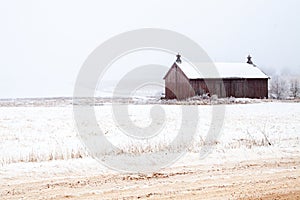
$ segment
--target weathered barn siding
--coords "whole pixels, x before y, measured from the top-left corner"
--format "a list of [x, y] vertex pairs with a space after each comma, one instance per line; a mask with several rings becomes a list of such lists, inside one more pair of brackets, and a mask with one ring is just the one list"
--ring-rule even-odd
[[165, 97], [168, 99], [184, 99], [190, 97], [195, 96], [195, 92], [193, 88], [191, 86], [189, 82], [189, 80], [182, 71], [175, 63], [168, 72], [166, 76], [165, 77]]
[[190, 83], [194, 90], [196, 95], [200, 95], [208, 93], [211, 94], [216, 94], [220, 97], [225, 97], [226, 95], [223, 83], [221, 79], [206, 79], [205, 81], [202, 79], [190, 79]]
[[190, 79], [190, 83], [194, 90], [196, 95], [201, 95], [207, 93], [211, 95], [216, 95], [219, 97], [231, 97], [244, 98], [242, 97], [251, 98], [268, 98], [268, 79], [242, 79], [234, 78], [232, 79], [206, 79], [204, 82], [204, 79]]
[[246, 79], [247, 81], [247, 96], [245, 97], [254, 98], [268, 98], [268, 79]]

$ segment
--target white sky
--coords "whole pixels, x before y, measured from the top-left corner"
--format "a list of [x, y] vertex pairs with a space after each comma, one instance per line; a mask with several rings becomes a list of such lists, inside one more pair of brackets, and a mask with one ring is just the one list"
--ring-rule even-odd
[[[251, 53], [254, 62], [267, 72], [274, 73], [281, 71], [300, 74], [300, 64], [299, 60], [300, 46], [300, 16], [299, 12], [300, 1], [296, 0], [225, 0], [194, 1], [156, 0], [118, 0], [104, 1], [88, 0], [84, 1], [68, 0], [29, 1], [15, 0], [7, 1], [1, 0], [0, 8], [0, 98], [55, 96], [72, 96], [74, 83], [78, 72], [83, 62], [92, 51], [103, 42], [111, 37], [126, 31], [148, 27], [169, 29], [184, 34], [202, 46], [213, 60], [219, 62], [245, 62], [247, 54]], [[161, 62], [172, 64], [173, 60], [166, 56], [167, 60]]]

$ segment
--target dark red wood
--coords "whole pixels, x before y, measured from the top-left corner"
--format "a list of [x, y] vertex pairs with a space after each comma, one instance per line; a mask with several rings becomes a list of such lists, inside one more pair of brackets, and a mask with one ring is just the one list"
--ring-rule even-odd
[[168, 72], [164, 78], [165, 80], [165, 98], [168, 99], [184, 99], [190, 97], [195, 96], [195, 92], [193, 88], [190, 84], [189, 80], [180, 68], [175, 64], [174, 64]]

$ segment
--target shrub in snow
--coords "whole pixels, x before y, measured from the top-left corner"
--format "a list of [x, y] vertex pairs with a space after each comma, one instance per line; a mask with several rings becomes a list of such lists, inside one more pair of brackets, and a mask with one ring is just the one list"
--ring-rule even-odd
[[212, 95], [211, 98], [212, 101], [217, 101], [218, 100], [218, 96], [216, 95]]

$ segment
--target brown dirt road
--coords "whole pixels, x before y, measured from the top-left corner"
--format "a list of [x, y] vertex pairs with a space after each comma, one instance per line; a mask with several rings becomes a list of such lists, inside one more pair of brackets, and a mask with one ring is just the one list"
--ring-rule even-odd
[[202, 165], [168, 168], [158, 173], [146, 174], [109, 174], [103, 175], [74, 177], [70, 178], [55, 177], [52, 179], [42, 180], [29, 180], [22, 183], [0, 183], [0, 199], [101, 199], [249, 199], [300, 199], [300, 157], [292, 157], [288, 158], [249, 161], [209, 166]]

